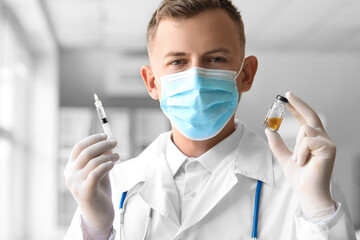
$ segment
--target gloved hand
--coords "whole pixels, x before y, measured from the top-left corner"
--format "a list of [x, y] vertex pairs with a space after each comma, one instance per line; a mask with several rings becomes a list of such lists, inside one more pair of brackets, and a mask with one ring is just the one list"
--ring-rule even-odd
[[270, 147], [282, 167], [285, 176], [288, 182], [298, 195], [303, 212], [308, 219], [312, 220], [330, 216], [335, 212], [335, 206], [330, 193], [330, 182], [336, 154], [336, 148], [326, 133], [320, 119], [314, 110], [299, 98], [289, 92], [285, 95], [289, 101], [286, 108], [299, 120], [301, 127], [298, 133], [294, 150], [294, 153], [289, 150], [278, 133], [266, 129], [266, 133]]
[[106, 140], [106, 134], [97, 134], [88, 137], [78, 142], [74, 147], [71, 154], [64, 172], [67, 187], [74, 197], [82, 213], [83, 220], [89, 235], [96, 237], [109, 236], [111, 232], [114, 218], [114, 210], [111, 197], [111, 186], [108, 173], [113, 167], [115, 162], [119, 159], [119, 155], [110, 151], [117, 145], [116, 140]]

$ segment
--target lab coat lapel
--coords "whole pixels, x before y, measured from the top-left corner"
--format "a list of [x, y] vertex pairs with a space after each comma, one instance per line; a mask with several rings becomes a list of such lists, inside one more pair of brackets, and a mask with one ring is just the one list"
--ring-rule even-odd
[[189, 213], [178, 232], [177, 235], [194, 225], [207, 215], [224, 196], [235, 186], [238, 181], [234, 171], [235, 167], [234, 160], [234, 154], [231, 154], [221, 162], [212, 175], [209, 180], [205, 187], [199, 196], [199, 198], [193, 208]]
[[170, 220], [179, 227], [180, 226], [179, 217], [179, 199], [177, 190], [171, 173], [167, 165], [164, 152], [160, 149], [158, 153], [158, 159], [156, 159], [157, 165], [155, 170], [153, 174], [149, 176], [142, 187], [139, 191], [139, 193], [145, 202], [152, 208], [157, 211], [162, 215]]
[[243, 134], [238, 147], [235, 151], [235, 173], [243, 175], [252, 178], [256, 180], [260, 180], [270, 185], [273, 185], [273, 170], [272, 153], [269, 147], [267, 142], [254, 132], [244, 125]]

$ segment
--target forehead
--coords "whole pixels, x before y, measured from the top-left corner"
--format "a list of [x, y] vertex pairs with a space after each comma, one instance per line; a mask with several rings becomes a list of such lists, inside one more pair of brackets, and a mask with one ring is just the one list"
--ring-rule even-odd
[[207, 10], [199, 14], [187, 19], [179, 19], [169, 18], [161, 20], [149, 46], [149, 51], [150, 55], [156, 54], [164, 54], [169, 51], [181, 51], [193, 53], [194, 52], [208, 51], [210, 49], [225, 47], [238, 52], [242, 47], [240, 41], [239, 29], [237, 25], [224, 10], [218, 9], [213, 9], [211, 10]]

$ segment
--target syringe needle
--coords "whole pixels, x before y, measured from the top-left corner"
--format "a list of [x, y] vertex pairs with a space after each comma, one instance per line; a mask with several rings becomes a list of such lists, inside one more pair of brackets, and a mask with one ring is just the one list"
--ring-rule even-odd
[[99, 99], [96, 93], [94, 91], [94, 97], [95, 101], [99, 101]]

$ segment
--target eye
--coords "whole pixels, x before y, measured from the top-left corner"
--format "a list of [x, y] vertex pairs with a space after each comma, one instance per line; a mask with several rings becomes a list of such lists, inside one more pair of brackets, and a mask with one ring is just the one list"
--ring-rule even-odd
[[210, 59], [210, 62], [226, 62], [226, 59], [222, 57], [214, 57]]
[[175, 60], [171, 62], [170, 61], [170, 65], [179, 65], [183, 63], [183, 61], [181, 60]]

